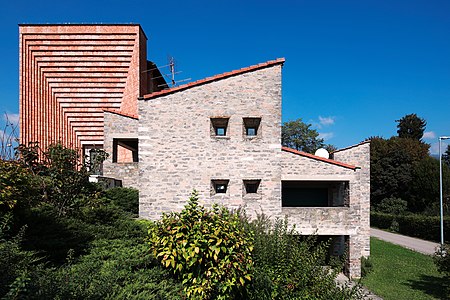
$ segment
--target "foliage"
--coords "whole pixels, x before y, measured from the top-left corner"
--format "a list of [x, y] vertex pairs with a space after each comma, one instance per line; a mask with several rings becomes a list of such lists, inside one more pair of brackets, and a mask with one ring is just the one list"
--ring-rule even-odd
[[139, 191], [136, 189], [130, 188], [117, 187], [109, 189], [105, 192], [107, 198], [111, 199], [113, 204], [119, 207], [125, 211], [132, 213], [134, 215], [138, 215], [139, 205]]
[[366, 286], [373, 292], [386, 300], [434, 299], [447, 299], [443, 293], [442, 285], [445, 281], [436, 269], [432, 257], [386, 242], [379, 240], [375, 238], [371, 238], [371, 254], [370, 258], [373, 264], [373, 270], [367, 276], [362, 279], [362, 283]]
[[319, 133], [314, 129], [309, 128], [313, 125], [304, 123], [300, 117], [298, 120], [292, 121], [284, 122], [282, 126], [282, 145], [288, 147], [301, 151], [310, 153], [314, 153], [318, 149], [324, 147], [324, 140], [319, 137]]
[[425, 119], [418, 117], [415, 113], [409, 114], [396, 121], [398, 122], [397, 129], [398, 127], [397, 133], [400, 138], [405, 138], [417, 140], [421, 140], [427, 123]]
[[446, 150], [442, 155], [442, 160], [449, 168], [450, 166], [450, 145], [447, 145], [447, 149]]
[[413, 139], [394, 137], [389, 139], [377, 138], [372, 138], [371, 143], [371, 166], [370, 170], [371, 174], [371, 204], [378, 205], [384, 198], [400, 198], [409, 201], [411, 193], [411, 186], [415, 167], [420, 161], [428, 156], [429, 145]]
[[23, 206], [29, 206], [36, 201], [38, 193], [38, 183], [36, 178], [31, 171], [16, 161], [6, 161], [0, 160], [0, 214], [13, 209], [16, 205]]
[[67, 263], [62, 267], [48, 269], [33, 280], [28, 287], [28, 292], [38, 298], [47, 299], [181, 299], [181, 285], [173, 280], [167, 271], [163, 270], [149, 253], [146, 245], [140, 241], [121, 239], [112, 240], [98, 239], [93, 242], [89, 253], [72, 262], [69, 254]]
[[18, 161], [29, 173], [33, 174], [37, 182], [40, 198], [40, 202], [47, 203], [56, 208], [58, 214], [63, 215], [70, 214], [76, 211], [80, 207], [85, 205], [98, 199], [100, 195], [99, 191], [96, 186], [88, 181], [89, 174], [85, 166], [81, 161], [81, 157], [78, 151], [64, 147], [60, 144], [50, 145], [46, 151], [42, 151], [35, 142], [28, 146], [20, 145], [17, 150], [19, 159]]
[[[411, 236], [434, 241], [440, 241], [440, 216], [429, 216], [417, 214], [397, 215], [375, 212], [371, 212], [370, 218], [371, 220], [371, 226], [383, 229], [390, 229], [394, 221], [398, 224], [398, 232], [405, 235]], [[444, 232], [450, 232], [450, 217], [444, 217]], [[448, 234], [445, 238], [448, 240]]]
[[438, 271], [443, 275], [446, 280], [446, 287], [445, 285], [447, 296], [450, 296], [450, 244], [448, 243], [447, 243], [442, 246], [444, 247], [439, 247], [433, 257], [434, 262], [437, 267]]
[[[408, 205], [411, 211], [418, 212], [426, 211], [426, 210], [430, 211], [434, 208], [435, 212], [439, 211], [439, 202], [438, 200], [440, 195], [439, 190], [439, 160], [432, 157], [426, 157], [420, 161], [414, 166], [412, 180], [410, 184], [410, 189]], [[444, 202], [448, 211], [448, 206], [450, 203], [450, 167], [445, 164], [442, 165], [443, 195]]]
[[360, 296], [357, 286], [352, 289], [346, 286], [337, 286], [335, 280], [336, 276], [342, 270], [342, 262], [336, 260], [331, 263], [331, 268], [325, 267], [328, 250], [328, 243], [317, 243], [314, 236], [303, 239], [297, 235], [294, 228], [289, 228], [287, 219], [278, 219], [272, 222], [266, 216], [258, 216], [258, 219], [248, 224], [248, 230], [255, 232], [254, 265], [254, 278], [248, 289], [248, 298], [261, 300], [268, 299], [354, 299]]
[[24, 232], [27, 227], [23, 227], [18, 234], [11, 238], [7, 239], [3, 231], [0, 234], [0, 270], [2, 270], [0, 273], [0, 297], [7, 294], [9, 298], [13, 298], [24, 290], [26, 284], [29, 280], [29, 268], [39, 261], [34, 252], [25, 251], [21, 248], [20, 244], [23, 239]]
[[399, 198], [385, 198], [375, 207], [376, 211], [391, 214], [397, 215], [406, 213], [408, 202]]
[[367, 275], [373, 271], [373, 263], [370, 257], [366, 257], [362, 256], [361, 259], [361, 277], [363, 278], [367, 276]]
[[186, 296], [190, 299], [231, 299], [240, 293], [245, 285], [250, 281], [253, 264], [251, 254], [253, 247], [251, 232], [246, 232], [238, 214], [232, 213], [223, 207], [213, 206], [212, 210], [208, 210], [198, 204], [198, 194], [194, 191], [184, 209], [179, 213], [164, 214], [161, 220], [154, 223], [149, 230], [149, 241], [150, 247], [156, 257], [161, 261], [162, 265], [178, 276], [182, 282]]

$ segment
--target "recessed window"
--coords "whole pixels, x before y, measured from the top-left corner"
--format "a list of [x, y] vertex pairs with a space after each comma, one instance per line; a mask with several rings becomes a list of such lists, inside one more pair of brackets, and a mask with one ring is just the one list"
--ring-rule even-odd
[[245, 193], [248, 194], [254, 194], [258, 193], [258, 191], [261, 180], [245, 180], [243, 181], [244, 185]]
[[227, 191], [229, 180], [213, 180], [211, 181], [212, 185], [212, 194], [226, 194], [227, 192]]
[[258, 136], [261, 119], [262, 118], [243, 118], [244, 128], [244, 135], [248, 137], [251, 137]]
[[227, 136], [227, 131], [229, 118], [211, 118], [211, 134], [212, 136], [223, 137]]
[[138, 139], [134, 138], [122, 138], [120, 139], [113, 139], [113, 154], [112, 159], [113, 163], [125, 163], [138, 162]]

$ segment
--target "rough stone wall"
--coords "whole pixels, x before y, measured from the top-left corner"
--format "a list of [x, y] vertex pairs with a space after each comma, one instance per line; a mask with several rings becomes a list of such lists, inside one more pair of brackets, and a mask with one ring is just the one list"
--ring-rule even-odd
[[138, 119], [128, 116], [121, 115], [117, 113], [104, 111], [104, 122], [105, 126], [104, 131], [104, 149], [109, 155], [108, 159], [103, 164], [103, 175], [106, 177], [110, 177], [121, 180], [123, 185], [127, 187], [139, 188], [138, 184], [139, 178], [139, 162], [121, 163], [112, 163], [113, 145], [113, 138], [138, 138]]
[[291, 223], [296, 225], [297, 230], [303, 234], [336, 235], [343, 235], [348, 236], [349, 257], [347, 263], [350, 277], [360, 277], [360, 257], [370, 255], [370, 227], [369, 222], [370, 210], [370, 169], [369, 148], [364, 144], [340, 151], [335, 153], [334, 160], [359, 167], [355, 170], [286, 152], [282, 153], [282, 180], [317, 181], [349, 181], [349, 196], [348, 207], [292, 208], [282, 208], [282, 214], [288, 216]]
[[361, 171], [359, 173], [359, 187], [358, 194], [360, 214], [359, 227], [359, 231], [360, 237], [358, 241], [361, 251], [361, 255], [368, 257], [370, 254], [370, 142], [365, 142], [360, 144], [337, 151], [333, 153], [334, 159], [356, 165], [361, 167]]
[[[178, 211], [182, 209], [193, 189], [198, 190], [202, 202], [208, 206], [215, 202], [220, 203], [232, 208], [245, 207], [248, 214], [253, 215], [258, 211], [273, 215], [279, 215], [281, 208], [281, 64], [260, 69], [197, 86], [175, 93], [147, 100], [139, 101], [139, 156], [140, 182], [140, 217], [158, 219], [163, 211]], [[211, 137], [211, 117], [229, 117], [227, 137]], [[244, 117], [260, 117], [261, 121], [258, 136], [250, 139], [243, 135]], [[244, 195], [243, 180], [261, 179], [259, 195]], [[212, 195], [211, 183], [213, 179], [229, 180], [227, 193]]]

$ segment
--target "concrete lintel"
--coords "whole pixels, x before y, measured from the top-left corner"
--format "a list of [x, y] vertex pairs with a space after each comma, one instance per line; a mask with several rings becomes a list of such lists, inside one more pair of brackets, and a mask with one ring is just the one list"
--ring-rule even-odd
[[282, 175], [281, 181], [285, 181], [351, 181], [355, 180], [355, 176], [351, 175], [336, 175], [333, 174], [329, 175]]

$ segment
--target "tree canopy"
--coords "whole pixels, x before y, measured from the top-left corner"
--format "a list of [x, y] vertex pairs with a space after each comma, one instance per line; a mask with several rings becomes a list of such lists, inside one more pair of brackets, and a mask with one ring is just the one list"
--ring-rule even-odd
[[423, 136], [425, 129], [427, 123], [426, 123], [425, 119], [419, 117], [414, 113], [412, 114], [408, 114], [395, 122], [398, 122], [397, 127], [398, 128], [397, 133], [400, 138], [409, 138], [417, 140], [421, 140]]
[[282, 145], [288, 147], [301, 151], [310, 153], [314, 153], [318, 149], [324, 147], [324, 140], [319, 137], [319, 133], [315, 129], [311, 129], [312, 124], [307, 124], [303, 122], [301, 118], [293, 121], [284, 122], [282, 128]]

